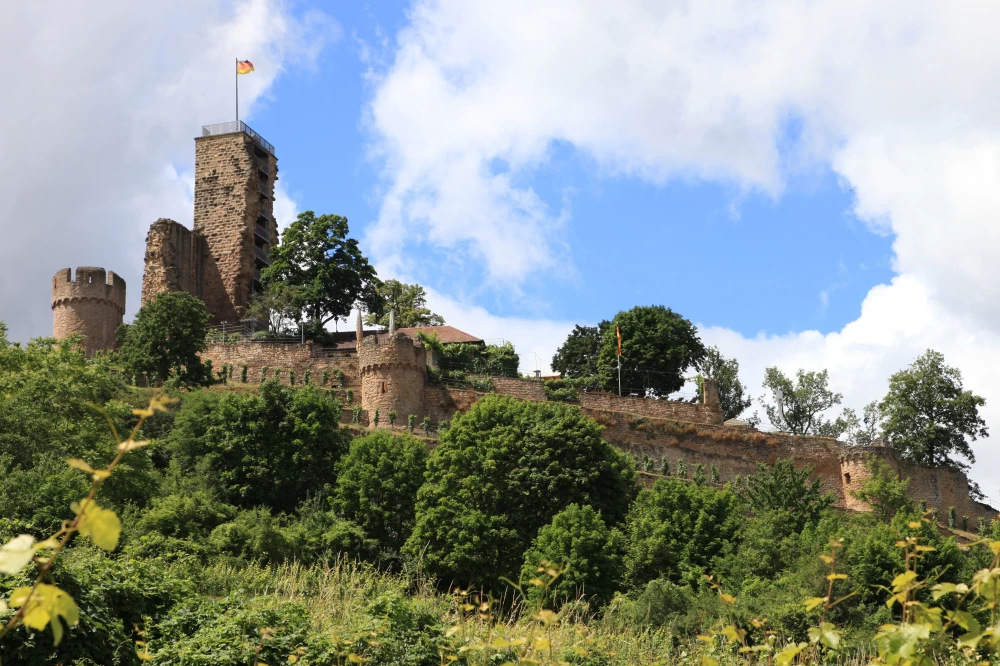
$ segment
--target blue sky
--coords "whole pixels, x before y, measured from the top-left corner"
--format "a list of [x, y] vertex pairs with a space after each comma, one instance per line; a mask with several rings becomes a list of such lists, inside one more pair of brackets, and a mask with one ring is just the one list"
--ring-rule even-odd
[[[852, 190], [826, 166], [787, 173], [783, 192], [774, 195], [728, 183], [681, 177], [664, 184], [652, 184], [624, 175], [609, 174], [567, 142], [552, 141], [543, 163], [518, 176], [555, 212], [565, 206], [569, 216], [560, 268], [516, 291], [482, 287], [483, 270], [472, 261], [450, 267], [449, 255], [417, 242], [408, 252], [406, 274], [435, 290], [482, 306], [498, 316], [542, 317], [591, 323], [637, 304], [663, 304], [696, 321], [729, 328], [748, 336], [808, 329], [829, 333], [858, 318], [861, 300], [871, 287], [891, 279], [891, 237], [874, 233], [852, 214]], [[378, 216], [379, 162], [368, 153], [371, 131], [365, 110], [372, 93], [372, 52], [390, 58], [392, 38], [406, 24], [406, 3], [336, 3], [302, 4], [298, 10], [323, 9], [333, 14], [344, 36], [321, 53], [312, 67], [284, 72], [245, 119], [277, 147], [283, 183], [299, 208], [344, 215], [360, 237]], [[796, 152], [796, 132], [787, 129], [779, 139], [782, 161]], [[509, 166], [497, 158], [488, 168], [504, 173]]]

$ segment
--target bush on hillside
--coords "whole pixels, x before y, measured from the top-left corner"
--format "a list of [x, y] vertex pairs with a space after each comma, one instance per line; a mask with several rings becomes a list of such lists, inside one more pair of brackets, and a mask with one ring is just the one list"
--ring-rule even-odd
[[428, 455], [426, 447], [421, 441], [410, 435], [394, 435], [384, 430], [353, 440], [348, 452], [339, 463], [336, 486], [330, 502], [336, 514], [360, 526], [367, 537], [376, 541], [381, 549], [399, 551], [413, 530], [417, 492], [422, 483]]
[[[622, 570], [622, 535], [616, 530], [609, 530], [599, 514], [591, 507], [572, 504], [553, 518], [551, 523], [541, 529], [524, 557], [521, 576], [523, 583], [539, 576], [538, 567], [548, 568], [545, 562], [559, 566], [564, 572], [549, 590], [550, 601], [556, 606], [582, 597], [599, 605], [607, 604], [619, 587]], [[541, 589], [536, 586], [529, 586], [528, 598], [537, 603]]]
[[626, 520], [627, 548], [625, 559], [626, 579], [636, 589], [657, 578], [695, 586], [701, 584], [703, 575], [713, 572], [716, 559], [733, 545], [743, 518], [738, 509], [739, 499], [727, 488], [719, 490], [709, 486], [688, 483], [675, 478], [657, 480], [651, 489], [642, 491], [630, 510]]
[[206, 328], [209, 318], [209, 314], [203, 302], [190, 294], [181, 291], [160, 293], [156, 298], [139, 309], [132, 324], [122, 325], [118, 332], [119, 345], [116, 355], [127, 371], [134, 373], [145, 373], [161, 381], [165, 381], [173, 374], [181, 382], [187, 384], [212, 383], [211, 371], [206, 372], [199, 355], [206, 345]]
[[601, 439], [601, 427], [574, 408], [557, 403], [524, 402], [506, 396], [488, 395], [474, 404], [468, 412], [456, 416], [441, 436], [441, 444], [429, 458], [426, 479], [418, 494], [415, 528], [403, 551], [413, 558], [420, 557], [427, 569], [445, 580], [494, 587], [500, 576], [515, 578], [524, 553], [540, 528], [571, 503], [588, 504], [601, 513], [610, 526], [619, 523], [636, 491], [635, 471], [627, 456]]
[[176, 462], [174, 472], [200, 478], [205, 485], [214, 489], [222, 501], [244, 508], [266, 506], [277, 511], [291, 512], [310, 493], [317, 493], [335, 480], [335, 465], [348, 446], [348, 434], [339, 428], [340, 407], [328, 394], [312, 386], [290, 391], [272, 380], [261, 385], [259, 394], [209, 393], [192, 394], [185, 398], [170, 435], [168, 446]]

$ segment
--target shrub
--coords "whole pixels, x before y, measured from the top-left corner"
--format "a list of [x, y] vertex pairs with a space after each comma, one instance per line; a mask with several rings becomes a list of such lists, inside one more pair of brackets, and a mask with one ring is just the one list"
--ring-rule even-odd
[[346, 400], [348, 404], [352, 404], [354, 399], [354, 394], [352, 389], [347, 389], [346, 394]]
[[248, 376], [248, 364], [243, 364], [241, 368], [240, 377], [241, 382], [246, 384]]
[[296, 374], [294, 370], [294, 369], [290, 370], [289, 371], [289, 385], [293, 385], [295, 384]]
[[268, 366], [263, 366], [261, 371], [260, 382], [261, 383], [265, 382], [267, 380], [268, 374], [269, 369]]
[[664, 476], [670, 476], [670, 467], [668, 459], [665, 456], [661, 458], [660, 474]]
[[325, 386], [329, 383], [330, 375], [329, 371], [327, 370], [323, 370], [322, 375], [322, 385]]
[[[550, 564], [560, 566], [564, 572], [550, 589], [551, 600], [556, 606], [583, 596], [601, 605], [606, 604], [618, 588], [622, 572], [622, 538], [619, 532], [608, 529], [600, 515], [588, 505], [571, 504], [553, 518], [551, 523], [541, 529], [524, 556], [521, 578], [524, 582], [538, 576], [538, 567], [547, 568]], [[528, 597], [537, 604], [541, 591], [539, 587], [531, 586]]]
[[824, 493], [820, 479], [808, 480], [814, 469], [809, 465], [797, 471], [790, 459], [778, 460], [772, 467], [758, 463], [758, 472], [742, 480], [738, 485], [738, 489], [752, 511], [758, 514], [775, 510], [785, 511], [794, 522], [792, 529], [799, 532], [808, 524], [816, 524], [833, 503], [835, 499], [832, 494]]
[[381, 548], [398, 551], [413, 529], [417, 492], [422, 483], [428, 455], [426, 448], [420, 441], [408, 435], [394, 435], [385, 431], [379, 431], [353, 440], [349, 451], [339, 463], [336, 486], [330, 504], [338, 515], [359, 525], [367, 537], [377, 541]]
[[338, 428], [340, 409], [336, 402], [316, 388], [307, 387], [297, 391], [286, 389], [273, 381], [262, 383], [259, 394], [192, 394], [186, 398], [179, 411], [168, 444], [180, 472], [197, 477], [218, 491], [220, 499], [231, 504], [248, 508], [264, 505], [279, 511], [290, 511], [310, 492], [318, 492], [332, 477], [335, 464], [348, 447], [347, 434]]
[[521, 401], [505, 396], [489, 395], [476, 402], [466, 413], [457, 415], [441, 436], [441, 444], [428, 461], [428, 470], [418, 496], [416, 526], [403, 551], [413, 557], [422, 556], [427, 569], [447, 580], [494, 587], [500, 576], [514, 577], [510, 562], [519, 563], [530, 542], [553, 516], [571, 503], [588, 504], [601, 513], [610, 526], [620, 522], [636, 490], [635, 473], [626, 456], [600, 438], [601, 427], [581, 415], [579, 410], [559, 403]]
[[859, 490], [851, 491], [854, 497], [868, 504], [872, 510], [872, 514], [881, 522], [889, 523], [895, 515], [901, 511], [905, 513], [913, 512], [913, 504], [908, 491], [910, 479], [901, 479], [881, 457], [870, 455], [865, 460], [870, 476], [862, 482]]
[[395, 410], [391, 410], [388, 415], [390, 427], [394, 426], [397, 417], [397, 413]]
[[380, 412], [378, 408], [376, 408], [372, 421], [374, 426], [377, 428], [379, 426], [380, 418]]
[[352, 422], [356, 423], [360, 423], [362, 411], [363, 411], [361, 405], [354, 405], [352, 409]]
[[425, 436], [429, 436], [429, 434], [431, 427], [431, 420], [429, 416], [425, 416], [422, 422], [421, 426]]
[[135, 527], [136, 534], [140, 535], [155, 532], [168, 537], [181, 538], [204, 539], [219, 525], [234, 519], [238, 509], [232, 506], [219, 501], [207, 491], [197, 491], [192, 493], [183, 493], [168, 495], [155, 500], [150, 508], [142, 514]]
[[738, 509], [738, 498], [728, 489], [718, 490], [709, 486], [690, 484], [674, 478], [657, 480], [651, 489], [642, 491], [630, 510], [626, 523], [628, 546], [625, 558], [626, 578], [635, 589], [659, 577], [679, 583], [700, 584], [702, 575], [711, 571], [714, 559], [721, 554], [728, 543], [734, 541], [742, 519]]
[[407, 428], [410, 433], [412, 433], [415, 427], [416, 415], [410, 413], [407, 418]]
[[303, 375], [303, 383], [306, 385], [310, 384], [311, 376], [311, 370], [306, 370]]
[[345, 376], [343, 371], [339, 368], [335, 370], [335, 375], [339, 388], [343, 388], [344, 384]]

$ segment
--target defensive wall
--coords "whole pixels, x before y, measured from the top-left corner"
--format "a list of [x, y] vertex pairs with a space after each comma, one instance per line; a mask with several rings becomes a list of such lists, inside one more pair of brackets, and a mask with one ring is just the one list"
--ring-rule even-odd
[[329, 373], [331, 386], [335, 384], [336, 371], [340, 370], [344, 376], [344, 387], [359, 390], [361, 385], [358, 364], [358, 356], [355, 352], [329, 349], [309, 342], [302, 344], [297, 342], [240, 340], [233, 342], [217, 342], [209, 344], [200, 355], [203, 361], [211, 360], [214, 371], [219, 371], [223, 365], [232, 365], [234, 377], [238, 378], [243, 365], [248, 367], [247, 377], [248, 383], [260, 383], [265, 367], [269, 370], [268, 379], [273, 378], [275, 369], [280, 371], [279, 380], [287, 384], [289, 380], [289, 371], [294, 371], [298, 383], [303, 383], [307, 370], [311, 373], [311, 383], [319, 384], [324, 371]]
[[75, 278], [70, 268], [61, 269], [52, 278], [51, 305], [53, 312], [53, 337], [61, 339], [72, 333], [83, 334], [85, 352], [88, 357], [92, 357], [96, 351], [114, 349], [117, 329], [122, 322], [125, 310], [126, 284], [121, 277], [100, 267], [77, 267]]

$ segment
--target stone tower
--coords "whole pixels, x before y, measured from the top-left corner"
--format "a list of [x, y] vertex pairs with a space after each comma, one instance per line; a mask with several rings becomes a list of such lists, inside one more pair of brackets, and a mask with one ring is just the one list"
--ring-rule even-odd
[[373, 335], [363, 338], [359, 346], [358, 363], [361, 382], [361, 405], [373, 420], [375, 410], [379, 409], [381, 422], [388, 422], [389, 411], [396, 411], [398, 419], [404, 423], [410, 413], [422, 420], [425, 412], [426, 351], [422, 343], [412, 340], [400, 332], [390, 336]]
[[880, 441], [876, 441], [869, 446], [844, 446], [839, 457], [842, 487], [845, 500], [845, 506], [849, 509], [857, 511], [869, 511], [870, 507], [864, 502], [854, 497], [853, 492], [860, 490], [862, 483], [870, 477], [870, 472], [866, 464], [866, 456], [871, 455], [881, 457], [891, 468], [898, 473], [898, 465], [893, 450]]
[[269, 253], [278, 240], [277, 226], [273, 216], [274, 185], [277, 179], [277, 162], [273, 146], [241, 121], [202, 127], [202, 136], [195, 139], [194, 232], [205, 239], [209, 256], [205, 264], [202, 298], [215, 323], [239, 321], [252, 295], [260, 289], [260, 271], [270, 264]]
[[98, 267], [77, 267], [75, 281], [70, 268], [62, 269], [55, 274], [52, 283], [53, 337], [61, 339], [73, 333], [83, 334], [86, 357], [92, 357], [96, 351], [114, 349], [117, 327], [122, 323], [126, 300], [126, 282], [114, 273]]

